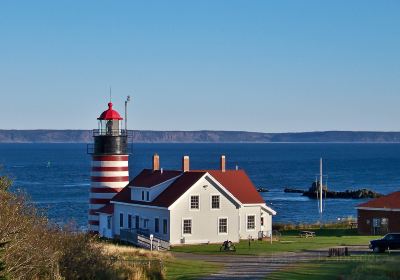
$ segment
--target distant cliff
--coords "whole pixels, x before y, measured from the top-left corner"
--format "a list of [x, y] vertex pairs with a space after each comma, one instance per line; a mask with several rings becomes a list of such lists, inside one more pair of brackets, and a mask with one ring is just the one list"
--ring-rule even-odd
[[[362, 132], [340, 131], [314, 132], [288, 133], [266, 133], [235, 131], [143, 131], [134, 131], [133, 136], [134, 142], [153, 143], [232, 143], [247, 143], [297, 142], [301, 143], [310, 142], [330, 143], [333, 142], [354, 143], [358, 142], [365, 143], [400, 143], [400, 132]], [[0, 143], [88, 143], [92, 141], [92, 132], [88, 130], [0, 130]]]

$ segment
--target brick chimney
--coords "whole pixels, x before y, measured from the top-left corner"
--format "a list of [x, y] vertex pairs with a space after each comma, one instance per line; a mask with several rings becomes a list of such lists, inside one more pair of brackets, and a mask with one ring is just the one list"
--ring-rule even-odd
[[153, 157], [153, 172], [156, 171], [160, 170], [160, 163], [159, 156], [158, 154], [154, 154]]
[[223, 172], [227, 171], [226, 170], [226, 160], [225, 155], [221, 155], [220, 162], [220, 170]]
[[189, 156], [184, 156], [182, 159], [182, 171], [184, 172], [188, 172], [190, 169], [190, 163]]

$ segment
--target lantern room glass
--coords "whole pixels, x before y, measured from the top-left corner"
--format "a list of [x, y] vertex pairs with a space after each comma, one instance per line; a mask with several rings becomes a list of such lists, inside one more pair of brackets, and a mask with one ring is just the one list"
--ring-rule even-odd
[[121, 129], [121, 120], [112, 119], [110, 120], [99, 120], [98, 125], [99, 131], [99, 135], [112, 136], [119, 136], [123, 134], [122, 130]]

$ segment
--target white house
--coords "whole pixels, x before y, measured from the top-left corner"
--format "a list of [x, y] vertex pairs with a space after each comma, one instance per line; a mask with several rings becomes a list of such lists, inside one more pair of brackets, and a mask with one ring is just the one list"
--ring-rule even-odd
[[111, 238], [119, 238], [122, 229], [145, 232], [168, 242], [172, 245], [183, 244], [214, 243], [220, 243], [226, 240], [237, 242], [241, 239], [256, 238], [262, 233], [267, 235], [271, 233], [272, 225], [272, 216], [276, 214], [274, 210], [268, 207], [245, 172], [241, 170], [226, 170], [225, 165], [225, 156], [221, 156], [220, 169], [216, 170], [189, 170], [189, 156], [182, 157], [182, 170], [160, 170], [159, 155], [153, 155], [153, 168], [144, 170], [138, 175], [120, 192], [111, 199], [110, 203], [98, 210], [99, 216], [99, 234], [104, 237]]

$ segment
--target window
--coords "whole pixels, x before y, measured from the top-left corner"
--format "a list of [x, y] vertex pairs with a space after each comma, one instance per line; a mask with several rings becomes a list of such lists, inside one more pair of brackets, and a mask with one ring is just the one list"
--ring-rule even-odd
[[191, 196], [190, 204], [190, 208], [193, 209], [199, 209], [199, 196], [197, 195], [193, 196]]
[[254, 230], [255, 228], [255, 215], [251, 215], [247, 216], [247, 230]]
[[132, 227], [132, 215], [128, 214], [128, 228], [131, 229]]
[[166, 234], [168, 233], [168, 223], [167, 219], [164, 219], [163, 222], [163, 233]]
[[123, 213], [120, 213], [119, 224], [120, 224], [120, 228], [123, 228], [124, 226], [124, 217]]
[[159, 231], [159, 218], [155, 218], [155, 232], [158, 233]]
[[144, 201], [144, 191], [142, 191], [142, 201]]
[[192, 220], [190, 219], [184, 219], [183, 222], [183, 234], [191, 234], [192, 232]]
[[218, 195], [212, 195], [211, 200], [211, 208], [214, 209], [219, 209], [220, 207], [220, 196]]
[[146, 195], [146, 200], [149, 201], [149, 192], [147, 190]]
[[140, 217], [139, 216], [135, 216], [135, 228], [138, 229], [140, 228]]
[[144, 219], [143, 223], [144, 229], [147, 229], [148, 228], [149, 220], [148, 219]]
[[107, 229], [111, 229], [112, 221], [112, 216], [107, 216]]
[[261, 226], [264, 226], [264, 217], [261, 217], [261, 221], [260, 219]]
[[220, 218], [219, 221], [218, 229], [218, 233], [228, 233], [228, 219], [226, 218]]

